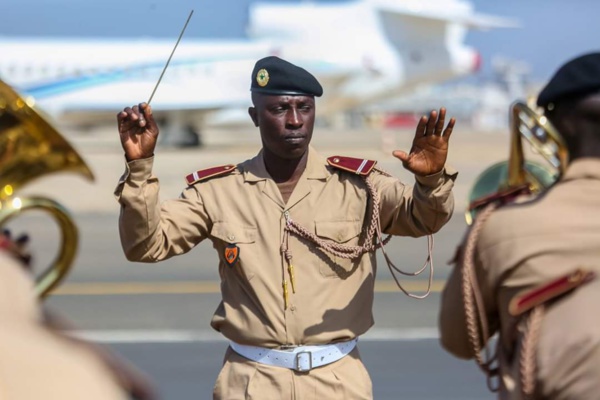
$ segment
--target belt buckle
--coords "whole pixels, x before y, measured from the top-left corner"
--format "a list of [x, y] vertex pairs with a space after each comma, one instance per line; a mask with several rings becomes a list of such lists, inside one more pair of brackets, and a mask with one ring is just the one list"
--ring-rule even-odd
[[[299, 372], [306, 372], [312, 370], [313, 367], [312, 362], [312, 352], [310, 351], [301, 351], [297, 353], [296, 352], [295, 358], [296, 364], [294, 369]], [[307, 356], [308, 358], [308, 369], [303, 369], [300, 364], [301, 362], [301, 356]]]

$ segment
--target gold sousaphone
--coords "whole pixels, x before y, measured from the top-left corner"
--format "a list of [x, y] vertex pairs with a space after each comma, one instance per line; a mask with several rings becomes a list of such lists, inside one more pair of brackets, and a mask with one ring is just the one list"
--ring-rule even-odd
[[[547, 118], [523, 102], [516, 102], [511, 105], [510, 112], [510, 152], [508, 160], [499, 162], [489, 167], [477, 177], [468, 197], [469, 204], [466, 214], [466, 220], [469, 226], [482, 206], [489, 203], [490, 199], [514, 196], [524, 193], [537, 195], [552, 185], [565, 171], [568, 161], [568, 150], [560, 134]], [[537, 155], [546, 161], [545, 165], [534, 160], [526, 160], [523, 145], [523, 139], [530, 143], [533, 155]]]
[[43, 210], [53, 217], [61, 231], [60, 249], [50, 266], [36, 278], [36, 290], [39, 296], [43, 298], [66, 276], [74, 260], [78, 244], [78, 234], [76, 226], [65, 208], [55, 201], [44, 197], [19, 197], [16, 192], [27, 183], [43, 175], [61, 171], [70, 171], [79, 173], [91, 181], [94, 179], [92, 172], [80, 156], [64, 138], [37, 112], [33, 109], [34, 100], [23, 98], [5, 83], [0, 80], [0, 226], [4, 226], [10, 220], [28, 210]]

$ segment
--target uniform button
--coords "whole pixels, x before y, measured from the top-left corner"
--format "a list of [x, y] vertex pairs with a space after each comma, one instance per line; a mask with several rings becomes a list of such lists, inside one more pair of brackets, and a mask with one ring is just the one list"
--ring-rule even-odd
[[228, 236], [228, 240], [232, 241], [235, 240], [235, 235], [231, 234], [229, 235]]
[[292, 305], [290, 308], [290, 310], [293, 311], [291, 312], [296, 311], [296, 307]]
[[340, 231], [340, 233], [338, 233], [337, 237], [340, 242], [343, 238], [343, 235]]

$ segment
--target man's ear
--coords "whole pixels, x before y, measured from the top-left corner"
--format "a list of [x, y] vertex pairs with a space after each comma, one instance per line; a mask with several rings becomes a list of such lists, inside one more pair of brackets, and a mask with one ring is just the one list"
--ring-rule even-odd
[[257, 127], [259, 126], [258, 122], [258, 118], [257, 111], [255, 107], [249, 107], [248, 109], [248, 113], [253, 122], [255, 127]]

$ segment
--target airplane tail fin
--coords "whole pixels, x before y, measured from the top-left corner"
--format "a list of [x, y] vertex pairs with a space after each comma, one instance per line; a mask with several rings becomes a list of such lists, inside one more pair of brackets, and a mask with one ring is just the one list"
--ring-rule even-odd
[[408, 0], [401, 2], [393, 0], [365, 0], [378, 10], [381, 26], [390, 44], [397, 49], [398, 54], [410, 55], [409, 59], [404, 59], [406, 67], [416, 75], [427, 74], [426, 68], [435, 68], [436, 63], [446, 63], [458, 75], [477, 71], [481, 65], [481, 58], [478, 52], [464, 43], [468, 29], [476, 29], [485, 30], [495, 28], [510, 28], [519, 26], [517, 21], [510, 19], [490, 15], [475, 13], [472, 4], [464, 1], [432, 0], [425, 2], [414, 0]]
[[386, 0], [367, 0], [374, 4], [378, 9], [384, 12], [401, 15], [424, 21], [428, 20], [449, 23], [459, 24], [472, 29], [479, 29], [483, 30], [497, 28], [516, 28], [521, 25], [514, 19], [473, 12], [472, 4], [463, 1], [450, 3], [446, 0], [428, 1], [426, 9], [423, 5], [423, 2], [411, 0], [401, 2]]

